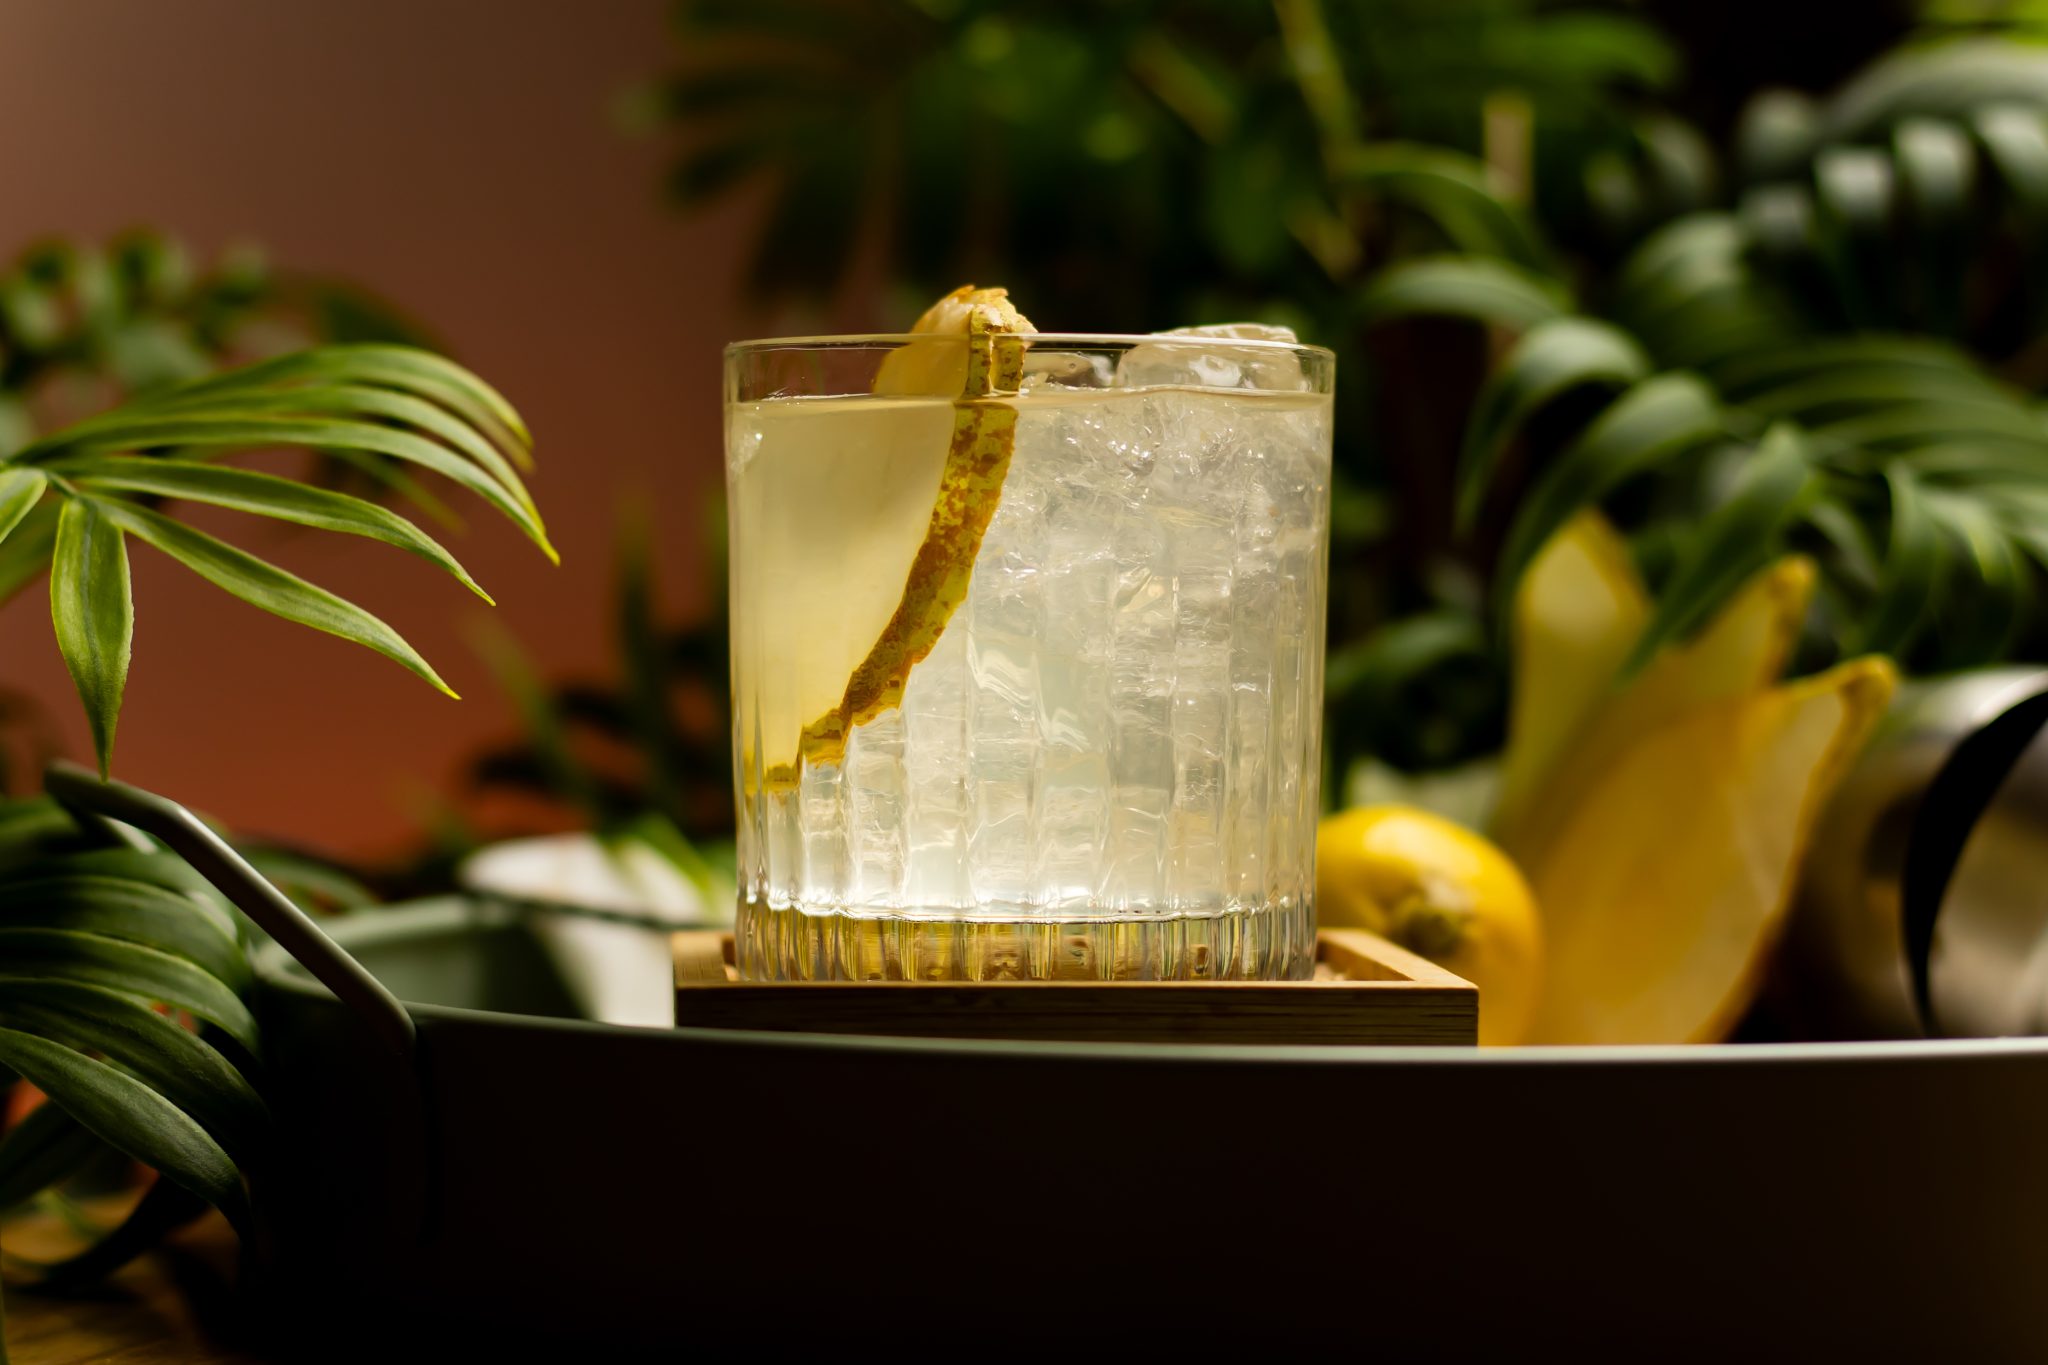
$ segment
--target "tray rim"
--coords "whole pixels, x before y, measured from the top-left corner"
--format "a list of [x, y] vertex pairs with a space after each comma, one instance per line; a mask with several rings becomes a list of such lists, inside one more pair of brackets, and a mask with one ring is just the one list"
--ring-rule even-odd
[[[1078, 1063], [1167, 1060], [1205, 1066], [1309, 1065], [1361, 1069], [1379, 1066], [1468, 1068], [1577, 1067], [1627, 1072], [1645, 1069], [1813, 1068], [2039, 1064], [2048, 1074], [2048, 1036], [1690, 1044], [1566, 1045], [1472, 1048], [1383, 1045], [1334, 1045], [1070, 1042], [913, 1038], [681, 1027], [658, 1029], [409, 1001], [404, 1006], [418, 1018], [441, 1024], [516, 1034], [528, 1030], [587, 1034], [698, 1046], [723, 1045], [770, 1049], [819, 1049], [847, 1053], [948, 1053]], [[468, 929], [495, 918], [502, 924], [512, 908], [457, 894], [420, 899], [326, 918], [321, 925], [344, 947], [353, 950]], [[335, 997], [275, 944], [262, 944], [251, 954], [259, 988], [323, 1004], [335, 1010], [337, 1027], [348, 1026]]]

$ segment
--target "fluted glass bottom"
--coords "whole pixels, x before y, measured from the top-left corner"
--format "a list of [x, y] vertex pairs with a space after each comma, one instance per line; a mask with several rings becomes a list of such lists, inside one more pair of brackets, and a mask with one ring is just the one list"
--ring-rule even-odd
[[1299, 902], [1213, 913], [1087, 918], [961, 919], [863, 911], [816, 912], [795, 908], [775, 908], [756, 902], [741, 905], [736, 928], [737, 966], [748, 980], [1299, 980], [1311, 976], [1314, 956], [1313, 905]]

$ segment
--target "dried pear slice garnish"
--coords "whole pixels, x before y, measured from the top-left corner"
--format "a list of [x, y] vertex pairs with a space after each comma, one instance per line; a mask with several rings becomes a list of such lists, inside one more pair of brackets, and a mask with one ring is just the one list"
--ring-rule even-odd
[[852, 729], [899, 705], [912, 668], [929, 655], [967, 593], [982, 541], [999, 503], [1014, 446], [1017, 412], [1013, 400], [1021, 385], [1026, 334], [1035, 329], [1007, 300], [1006, 290], [962, 287], [929, 308], [914, 330], [934, 336], [930, 343], [910, 342], [884, 359], [873, 388], [879, 394], [955, 393], [950, 444], [928, 528], [910, 567], [901, 599], [886, 626], [850, 677], [838, 704], [803, 727], [796, 764], [774, 764], [763, 776], [769, 791], [794, 789], [803, 767], [840, 764]]

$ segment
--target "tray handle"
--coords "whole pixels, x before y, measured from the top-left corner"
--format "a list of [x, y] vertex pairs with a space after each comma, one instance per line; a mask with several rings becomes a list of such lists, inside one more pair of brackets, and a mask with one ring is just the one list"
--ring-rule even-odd
[[[389, 990], [324, 933], [308, 915], [272, 885], [217, 834], [177, 802], [119, 781], [102, 779], [84, 767], [60, 759], [45, 770], [45, 791], [76, 817], [94, 826], [123, 825], [148, 833], [180, 857], [279, 944], [316, 979], [325, 985], [386, 1051], [410, 1066], [416, 1040], [415, 1023], [403, 1005]], [[111, 832], [132, 842], [130, 837], [117, 828]]]

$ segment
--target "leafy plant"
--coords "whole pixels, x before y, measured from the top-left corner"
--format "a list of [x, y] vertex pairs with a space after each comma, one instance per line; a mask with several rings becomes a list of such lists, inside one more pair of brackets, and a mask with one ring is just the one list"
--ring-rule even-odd
[[[442, 812], [429, 866], [413, 870], [423, 885], [490, 839], [573, 824], [593, 831], [609, 848], [638, 844], [668, 861], [712, 907], [729, 902], [733, 816], [729, 788], [731, 764], [726, 617], [722, 584], [713, 594], [717, 609], [679, 629], [661, 625], [655, 599], [648, 527], [635, 518], [621, 526], [613, 606], [618, 673], [610, 678], [548, 684], [514, 640], [496, 629], [479, 630], [475, 644], [520, 717], [523, 732], [516, 740], [488, 749], [469, 764], [461, 802]], [[723, 512], [714, 503], [707, 528], [713, 579], [723, 574]], [[510, 826], [488, 813], [493, 805], [513, 805], [526, 824]]]
[[[1980, 662], [2036, 647], [2048, 630], [2036, 593], [2048, 458], [2033, 392], [2048, 376], [2048, 259], [2039, 248], [2048, 204], [2048, 51], [1997, 35], [1919, 42], [1885, 56], [1830, 98], [1755, 89], [1721, 152], [1679, 112], [1691, 99], [1654, 25], [1598, 6], [1337, 4], [1070, 7], [1052, 14], [1009, 3], [871, 3], [829, 21], [796, 0], [775, 11], [705, 2], [678, 7], [685, 61], [652, 102], [683, 130], [676, 189], [695, 204], [756, 173], [777, 182], [755, 277], [762, 289], [818, 297], [842, 277], [838, 246], [877, 229], [890, 242], [893, 277], [921, 297], [970, 278], [1007, 283], [1043, 324], [1144, 328], [1238, 315], [1284, 322], [1341, 352], [1326, 744], [1338, 776], [1368, 755], [1409, 770], [1448, 766], [1499, 748], [1504, 711], [1502, 625], [1520, 573], [1547, 535], [1583, 506], [1599, 503], [1623, 527], [1660, 599], [1645, 651], [1700, 624], [1747, 572], [1787, 546], [1813, 552], [1824, 571], [1801, 662], [1882, 648], [1921, 668]], [[1989, 15], [1936, 13], [1936, 28], [1983, 30]], [[1873, 9], [1871, 35], [1889, 41], [1894, 17]]]
[[[432, 472], [476, 494], [554, 556], [519, 471], [530, 464], [530, 438], [510, 404], [472, 374], [442, 357], [409, 347], [367, 344], [322, 347], [151, 390], [113, 410], [31, 439], [0, 459], [0, 592], [11, 596], [48, 567], [54, 632], [92, 727], [102, 774], [111, 760], [134, 619], [127, 545], [137, 539], [256, 607], [378, 651], [445, 692], [446, 684], [405, 640], [363, 608], [177, 519], [177, 505], [197, 502], [394, 545], [426, 560], [485, 595], [448, 551], [400, 514], [364, 499], [223, 461], [234, 452], [285, 447], [371, 455]], [[0, 1062], [50, 1097], [0, 1141], [0, 1204], [17, 1204], [109, 1146], [154, 1167], [165, 1179], [136, 1216], [147, 1226], [181, 1207], [177, 1190], [220, 1207], [239, 1227], [245, 1216], [241, 1178], [266, 1160], [257, 1031], [241, 995], [248, 985], [247, 926], [173, 856], [72, 819], [44, 799], [0, 804]], [[353, 885], [324, 878], [320, 893], [352, 897]]]

